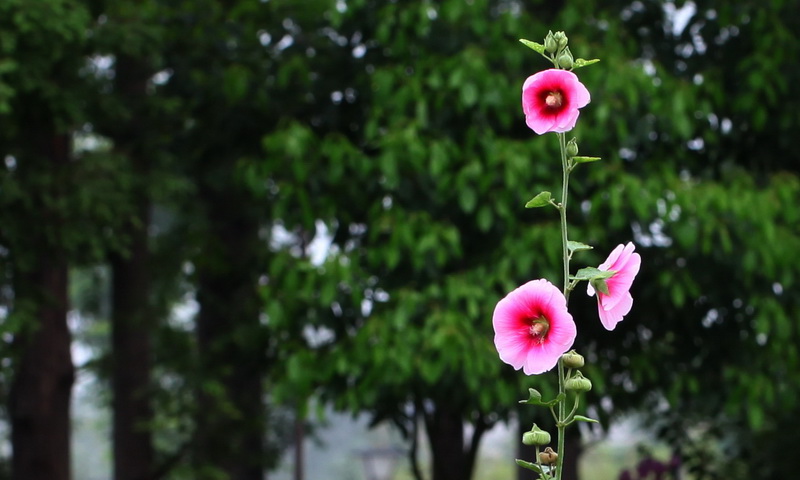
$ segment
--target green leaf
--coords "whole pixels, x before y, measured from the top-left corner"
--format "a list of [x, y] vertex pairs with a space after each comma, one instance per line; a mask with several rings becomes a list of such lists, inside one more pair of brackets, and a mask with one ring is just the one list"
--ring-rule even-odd
[[617, 271], [602, 271], [594, 267], [587, 267], [579, 270], [574, 276], [570, 276], [570, 279], [575, 280], [584, 280], [591, 281], [597, 279], [606, 279], [612, 277]]
[[535, 208], [542, 207], [548, 205], [551, 199], [551, 192], [545, 191], [538, 194], [525, 204], [525, 208]]
[[479, 93], [477, 87], [472, 83], [467, 83], [462, 86], [460, 94], [462, 103], [467, 107], [473, 106], [477, 101], [479, 97]]
[[589, 245], [580, 242], [574, 241], [568, 241], [568, 250], [571, 252], [583, 250], [589, 250], [593, 249], [593, 247]]
[[574, 60], [573, 69], [582, 67], [594, 64], [600, 61], [600, 59], [595, 59], [587, 60], [580, 58]]
[[541, 393], [531, 387], [529, 390], [529, 398], [526, 400], [522, 400], [518, 403], [532, 405], [551, 406], [555, 405], [561, 401], [566, 398], [566, 394], [562, 392], [555, 399], [548, 401], [543, 401]]
[[517, 465], [523, 468], [525, 468], [536, 472], [541, 474], [542, 472], [539, 466], [533, 463], [529, 462], [519, 459], [515, 459]]
[[591, 162], [600, 161], [602, 157], [595, 157], [579, 156], [572, 157], [572, 158], [575, 162], [576, 163], [587, 163]]
[[465, 186], [459, 190], [459, 203], [462, 209], [466, 213], [471, 213], [475, 210], [477, 203], [477, 193], [471, 187]]
[[476, 219], [478, 227], [481, 232], [486, 232], [490, 229], [492, 225], [493, 217], [492, 210], [488, 206], [484, 205], [479, 208]]
[[544, 45], [531, 41], [524, 39], [520, 39], [518, 40], [526, 46], [537, 52], [537, 53], [544, 54], [545, 50], [545, 49]]
[[[538, 390], [531, 388], [529, 388], [529, 397], [528, 402], [536, 400], [541, 401], [542, 395]], [[523, 404], [524, 401], [519, 402]]]
[[579, 421], [591, 423], [599, 423], [599, 421], [595, 419], [587, 417], [580, 415], [575, 415], [573, 418], [574, 421]]

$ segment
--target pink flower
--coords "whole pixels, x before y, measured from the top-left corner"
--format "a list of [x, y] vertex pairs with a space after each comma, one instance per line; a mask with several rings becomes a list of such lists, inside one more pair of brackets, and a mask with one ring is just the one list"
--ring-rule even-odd
[[[641, 259], [639, 253], [633, 253], [635, 246], [630, 242], [626, 245], [618, 245], [611, 253], [604, 263], [597, 268], [603, 271], [616, 271], [614, 275], [606, 280], [608, 295], [598, 291], [598, 311], [603, 326], [609, 331], [614, 330], [616, 326], [631, 309], [633, 300], [629, 291], [633, 281], [640, 269]], [[590, 296], [595, 294], [595, 290], [590, 283], [587, 290]]]
[[560, 290], [546, 280], [540, 279], [528, 282], [514, 290], [498, 302], [493, 314], [494, 342], [501, 360], [518, 370], [522, 367], [525, 374], [540, 374], [553, 368], [557, 363], [561, 355], [571, 348], [576, 336], [576, 326], [571, 315], [567, 310], [566, 300]]
[[522, 105], [527, 125], [538, 134], [543, 134], [547, 132], [565, 132], [574, 128], [579, 115], [578, 109], [587, 105], [590, 101], [590, 94], [574, 73], [565, 70], [549, 69], [528, 77], [524, 83], [522, 90]]

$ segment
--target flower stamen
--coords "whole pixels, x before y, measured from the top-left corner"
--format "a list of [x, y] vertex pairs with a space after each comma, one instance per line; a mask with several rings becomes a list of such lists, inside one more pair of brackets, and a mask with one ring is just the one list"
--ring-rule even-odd
[[536, 340], [540, 343], [543, 343], [547, 334], [549, 330], [550, 326], [549, 322], [543, 317], [540, 317], [534, 320], [533, 320], [529, 330], [530, 335]]
[[555, 91], [553, 92], [549, 92], [545, 100], [546, 105], [551, 108], [558, 108], [562, 106], [563, 102], [563, 98], [560, 92]]

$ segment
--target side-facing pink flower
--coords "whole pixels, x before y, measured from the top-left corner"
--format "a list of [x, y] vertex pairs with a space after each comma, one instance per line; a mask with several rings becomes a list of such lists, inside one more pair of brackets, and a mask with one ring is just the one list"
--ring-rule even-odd
[[493, 314], [494, 342], [501, 360], [518, 370], [522, 368], [525, 374], [529, 375], [542, 373], [551, 369], [556, 365], [561, 355], [570, 349], [576, 337], [576, 325], [567, 309], [566, 299], [559, 289], [545, 279], [539, 279], [528, 282], [514, 290], [498, 302]]
[[635, 245], [630, 241], [627, 245], [618, 245], [598, 268], [602, 271], [616, 271], [613, 276], [605, 280], [608, 288], [608, 295], [598, 291], [589, 283], [587, 291], [590, 296], [596, 293], [598, 300], [598, 312], [603, 326], [609, 331], [614, 330], [616, 326], [631, 309], [633, 300], [629, 291], [633, 281], [640, 269], [641, 259], [640, 254], [634, 253]]
[[590, 93], [574, 73], [565, 70], [549, 69], [537, 73], [527, 78], [522, 89], [522, 105], [527, 125], [538, 134], [543, 134], [547, 132], [565, 132], [574, 128], [579, 115], [578, 109], [587, 105], [590, 101]]

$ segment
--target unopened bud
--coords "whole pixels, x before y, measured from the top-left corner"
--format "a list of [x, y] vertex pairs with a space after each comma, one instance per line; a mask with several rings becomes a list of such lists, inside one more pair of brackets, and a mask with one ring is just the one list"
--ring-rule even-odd
[[551, 54], [555, 53], [558, 49], [558, 44], [553, 35], [552, 31], [549, 31], [548, 35], [544, 38], [544, 46], [546, 51]]
[[528, 445], [546, 445], [550, 443], [551, 437], [549, 433], [541, 429], [534, 423], [530, 431], [524, 433], [522, 439], [523, 444]]
[[547, 465], [551, 465], [557, 463], [558, 455], [551, 447], [547, 447], [544, 451], [539, 453], [539, 460], [541, 464]]
[[585, 392], [591, 390], [592, 384], [589, 379], [584, 377], [580, 371], [578, 371], [568, 379], [567, 379], [564, 386], [566, 390], [571, 391], [581, 392]]
[[[564, 366], [568, 368], [579, 368], [583, 367], [585, 362], [583, 356], [579, 354], [574, 350], [570, 350], [568, 353], [563, 354], [561, 358]], [[569, 144], [566, 149], [569, 153]]]
[[571, 69], [574, 64], [574, 60], [572, 55], [568, 47], [566, 47], [558, 58], [558, 62], [559, 66], [563, 69]]
[[563, 31], [558, 31], [552, 36], [555, 40], [559, 50], [563, 49], [567, 46], [568, 42], [568, 38], [567, 37]]
[[567, 143], [566, 148], [566, 152], [568, 157], [573, 157], [577, 156], [579, 152], [577, 142], [575, 138], [573, 138]]

